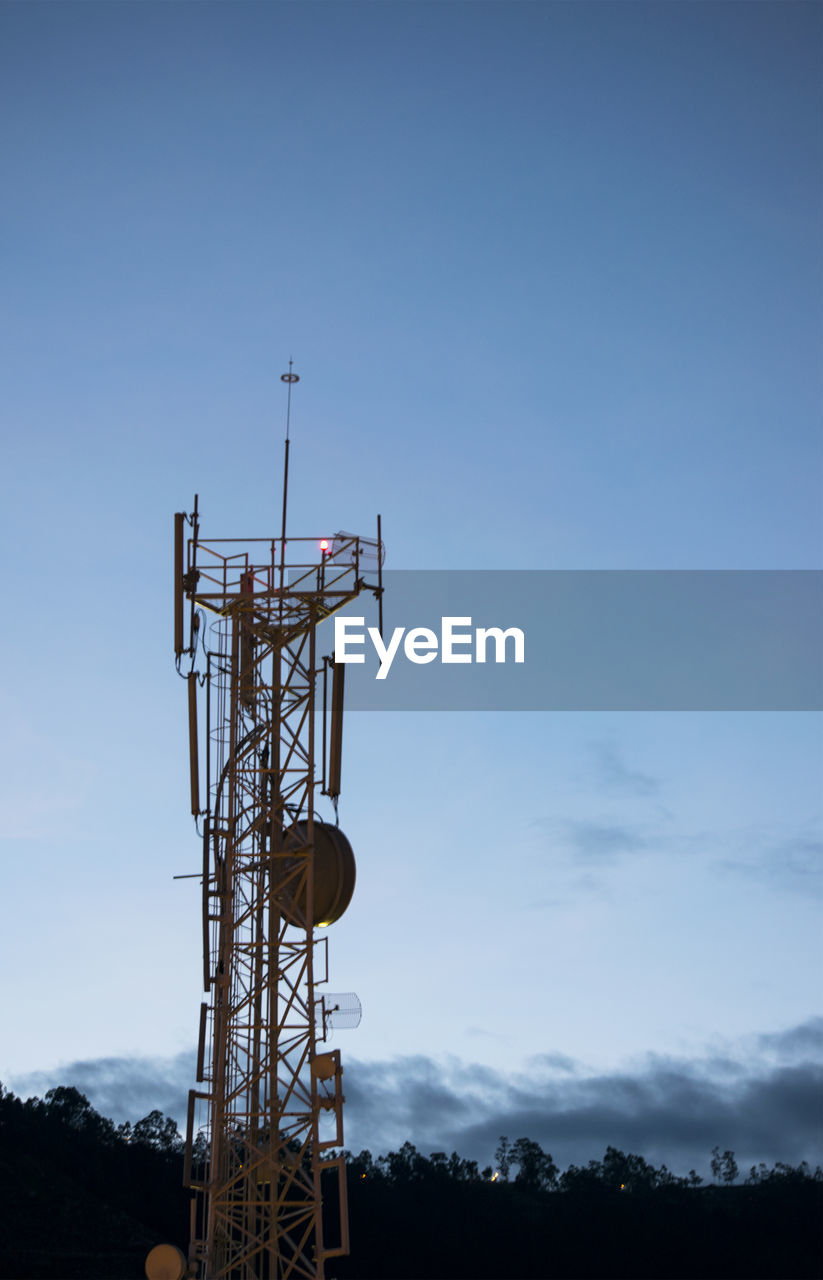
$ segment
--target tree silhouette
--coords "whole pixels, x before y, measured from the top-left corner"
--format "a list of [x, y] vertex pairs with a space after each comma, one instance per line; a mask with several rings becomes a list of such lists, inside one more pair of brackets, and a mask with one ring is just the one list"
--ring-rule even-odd
[[134, 1125], [131, 1134], [131, 1141], [170, 1154], [182, 1153], [184, 1141], [178, 1131], [176, 1123], [172, 1118], [166, 1117], [158, 1110], [152, 1110], [149, 1114]]
[[116, 1137], [116, 1130], [112, 1121], [99, 1115], [85, 1096], [77, 1088], [60, 1086], [47, 1091], [42, 1103], [35, 1099], [36, 1105], [43, 1109], [48, 1120], [65, 1126], [93, 1140], [105, 1143], [114, 1141]]
[[510, 1167], [510, 1144], [507, 1136], [501, 1136], [495, 1152], [495, 1159], [501, 1178], [504, 1182], [508, 1182]]
[[510, 1162], [518, 1165], [518, 1172], [515, 1178], [515, 1185], [532, 1190], [547, 1190], [556, 1188], [558, 1179], [558, 1170], [550, 1154], [544, 1152], [538, 1143], [526, 1138], [519, 1138], [512, 1145], [509, 1156]]
[[[602, 1164], [602, 1177], [605, 1184], [615, 1190], [635, 1192], [652, 1190], [660, 1182], [660, 1173], [640, 1156], [633, 1154], [626, 1154], [612, 1146], [608, 1146]], [[666, 1168], [663, 1178], [664, 1183], [675, 1180]]]
[[712, 1151], [711, 1166], [712, 1176], [717, 1180], [722, 1180], [725, 1184], [730, 1186], [737, 1178], [739, 1170], [732, 1151], [727, 1149], [721, 1156], [719, 1147], [715, 1146]]

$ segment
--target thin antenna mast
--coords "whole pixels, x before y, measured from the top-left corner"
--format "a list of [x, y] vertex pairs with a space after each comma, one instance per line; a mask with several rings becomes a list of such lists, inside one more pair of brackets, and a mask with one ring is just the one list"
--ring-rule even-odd
[[287, 505], [290, 435], [290, 413], [291, 391], [292, 384], [299, 382], [299, 376], [293, 372], [293, 358], [289, 360], [289, 372], [282, 375], [280, 380], [288, 384], [285, 446], [282, 519], [281, 544], [281, 562], [285, 552]]

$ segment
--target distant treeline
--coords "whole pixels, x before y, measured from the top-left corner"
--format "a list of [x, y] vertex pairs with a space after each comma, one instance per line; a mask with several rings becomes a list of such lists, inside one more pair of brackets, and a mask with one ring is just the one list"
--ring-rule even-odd
[[[481, 1170], [477, 1162], [460, 1158], [457, 1153], [433, 1152], [426, 1158], [408, 1141], [397, 1151], [375, 1158], [367, 1149], [356, 1155], [344, 1150], [349, 1172], [366, 1181], [382, 1180], [394, 1185], [406, 1185], [414, 1181], [491, 1182], [508, 1182], [514, 1169], [513, 1184], [520, 1189], [536, 1191], [590, 1192], [600, 1190], [615, 1190], [637, 1193], [663, 1188], [699, 1188], [704, 1180], [692, 1169], [687, 1176], [676, 1176], [664, 1164], [656, 1168], [638, 1155], [627, 1154], [608, 1145], [603, 1161], [591, 1161], [585, 1166], [572, 1165], [561, 1174], [551, 1156], [532, 1140], [522, 1137], [512, 1143], [502, 1135], [495, 1153], [496, 1167], [488, 1166]], [[796, 1167], [778, 1161], [771, 1169], [763, 1163], [751, 1167], [745, 1181], [746, 1186], [768, 1183], [795, 1184], [809, 1182], [823, 1183], [823, 1169], [818, 1165], [814, 1170], [804, 1161]], [[733, 1152], [715, 1147], [711, 1155], [711, 1171], [716, 1182], [730, 1187], [739, 1176], [739, 1169]]]
[[[802, 1165], [757, 1166], [741, 1180], [733, 1152], [714, 1149], [711, 1156], [713, 1183], [705, 1187], [696, 1173], [681, 1177], [609, 1145], [602, 1160], [560, 1171], [549, 1154], [529, 1138], [501, 1139], [489, 1167], [441, 1151], [423, 1155], [410, 1143], [375, 1159], [369, 1151], [346, 1152], [352, 1253], [327, 1265], [327, 1274], [340, 1280], [619, 1280], [814, 1280], [822, 1275], [823, 1172]], [[162, 1240], [187, 1250], [190, 1195], [182, 1186], [182, 1142], [174, 1121], [155, 1110], [138, 1123], [114, 1126], [74, 1088], [51, 1089], [43, 1099], [22, 1100], [0, 1089], [0, 1280], [141, 1280], [146, 1252]], [[326, 1234], [334, 1241], [338, 1227], [330, 1207]]]

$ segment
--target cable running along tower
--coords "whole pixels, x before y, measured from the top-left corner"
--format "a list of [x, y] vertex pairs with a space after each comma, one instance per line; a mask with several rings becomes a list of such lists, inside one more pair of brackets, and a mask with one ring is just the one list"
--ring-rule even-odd
[[341, 917], [353, 894], [355, 871], [352, 849], [339, 827], [317, 815], [319, 796], [329, 797], [336, 813], [340, 786], [344, 668], [318, 655], [318, 625], [367, 590], [381, 601], [383, 550], [379, 515], [376, 539], [340, 533], [326, 538], [290, 538], [286, 534], [291, 389], [298, 380], [290, 361], [281, 531], [278, 539], [204, 539], [196, 496], [192, 513], [175, 515], [174, 646], [178, 670], [187, 680], [191, 771], [191, 806], [203, 840], [202, 903], [205, 1000], [201, 1007], [196, 1089], [190, 1091], [184, 1179], [193, 1192], [190, 1256], [180, 1273], [202, 1280], [324, 1280], [326, 1260], [348, 1252], [345, 1166], [329, 1153], [342, 1145], [342, 1070], [339, 1050], [326, 1048], [328, 1028], [359, 1022], [357, 997], [328, 995], [327, 935], [316, 932]]

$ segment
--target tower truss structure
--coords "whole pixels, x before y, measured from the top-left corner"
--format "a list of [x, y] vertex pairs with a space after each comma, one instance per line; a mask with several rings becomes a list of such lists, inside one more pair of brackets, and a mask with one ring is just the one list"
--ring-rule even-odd
[[[201, 539], [196, 499], [193, 513], [175, 517], [175, 647], [178, 669], [188, 679], [192, 810], [203, 826], [203, 947], [205, 1000], [201, 1007], [196, 1089], [190, 1092], [185, 1179], [194, 1192], [189, 1273], [201, 1280], [324, 1280], [326, 1260], [348, 1252], [345, 1170], [342, 1157], [328, 1154], [342, 1145], [342, 1071], [339, 1052], [327, 1050], [327, 938], [315, 929], [342, 914], [353, 889], [354, 866], [345, 836], [317, 816], [318, 791], [337, 799], [342, 725], [342, 667], [332, 699], [330, 771], [327, 767], [325, 710], [318, 744], [319, 686], [325, 686], [331, 663], [317, 654], [317, 625], [366, 590], [382, 592], [380, 525], [377, 540], [339, 534], [333, 539]], [[201, 803], [199, 719], [205, 702], [205, 794]], [[323, 1197], [331, 1207], [324, 1226]]]

